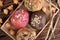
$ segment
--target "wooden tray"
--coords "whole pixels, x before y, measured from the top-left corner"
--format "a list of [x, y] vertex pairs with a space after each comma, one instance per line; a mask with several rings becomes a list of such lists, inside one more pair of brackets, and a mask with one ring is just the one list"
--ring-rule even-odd
[[[47, 39], [49, 35], [46, 34], [49, 34], [50, 31], [49, 31], [49, 28], [51, 26], [51, 23], [56, 15], [56, 16], [59, 10], [55, 5], [51, 3], [51, 4], [48, 4], [54, 7], [58, 10], [53, 15], [47, 22], [46, 25], [43, 27], [41, 31], [38, 31], [38, 33], [35, 38], [36, 40], [47, 40]], [[9, 20], [11, 16], [14, 14], [11, 15], [6, 21], [6, 22], [3, 24], [1, 28], [5, 33], [8, 34], [8, 36], [10, 36], [13, 40], [17, 40], [15, 39], [15, 36], [12, 36], [9, 34], [8, 30], [5, 28], [5, 26], [4, 26], [7, 22], [9, 22]], [[22, 6], [23, 2], [19, 5], [13, 13], [17, 10], [21, 9], [21, 6], [23, 7], [23, 9], [26, 9]], [[45, 37], [47, 37], [45, 38]], [[26, 10], [27, 10], [27, 9]], [[49, 31], [49, 32], [48, 32]], [[47, 36], [46, 35], [47, 35]], [[42, 38], [41, 38], [42, 37]]]

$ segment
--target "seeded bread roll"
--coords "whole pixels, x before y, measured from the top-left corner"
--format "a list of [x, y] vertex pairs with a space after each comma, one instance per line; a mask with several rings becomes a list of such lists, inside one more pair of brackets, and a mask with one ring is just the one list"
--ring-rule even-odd
[[22, 28], [24, 29], [20, 29], [17, 33], [16, 40], [34, 40], [35, 36], [36, 36], [36, 32], [27, 28]]
[[34, 28], [40, 30], [43, 28], [46, 22], [46, 16], [44, 12], [43, 11], [40, 11], [32, 13], [31, 18], [30, 22], [31, 20], [30, 25]]
[[24, 4], [26, 8], [30, 11], [36, 11], [40, 10], [43, 6], [44, 4], [44, 0], [24, 0]]

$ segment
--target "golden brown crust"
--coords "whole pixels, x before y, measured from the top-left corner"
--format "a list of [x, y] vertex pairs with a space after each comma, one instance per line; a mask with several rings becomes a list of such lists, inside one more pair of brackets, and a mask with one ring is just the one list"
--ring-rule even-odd
[[3, 6], [3, 1], [0, 0], [0, 6]]
[[16, 4], [18, 4], [18, 0], [14, 0], [12, 1]]
[[6, 9], [13, 10], [13, 5], [11, 5]]
[[40, 10], [43, 6], [44, 4], [44, 0], [37, 0], [39, 1], [35, 0], [24, 0], [24, 4], [26, 8], [30, 11], [36, 11]]
[[5, 15], [9, 14], [8, 13], [8, 9], [5, 9], [3, 10]]
[[9, 29], [10, 29], [11, 25], [8, 21], [5, 25], [6, 28]]
[[9, 29], [11, 30], [9, 31], [10, 35], [14, 36], [15, 35], [15, 31], [13, 29]]
[[34, 40], [35, 35], [36, 37], [36, 32], [27, 28], [22, 28], [24, 29], [20, 29], [17, 33], [17, 38], [15, 39], [19, 40], [23, 40], [21, 39], [27, 40], [32, 39], [30, 40]]

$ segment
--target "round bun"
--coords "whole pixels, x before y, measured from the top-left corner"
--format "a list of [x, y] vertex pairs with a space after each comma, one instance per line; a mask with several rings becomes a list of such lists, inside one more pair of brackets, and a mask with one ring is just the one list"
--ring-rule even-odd
[[30, 25], [34, 28], [40, 30], [42, 29], [42, 26], [43, 28], [46, 22], [46, 16], [44, 12], [43, 11], [40, 11], [32, 13], [31, 18], [30, 22], [31, 20]]
[[26, 8], [30, 11], [36, 11], [40, 10], [43, 6], [44, 4], [44, 0], [24, 0], [24, 4]]
[[34, 40], [35, 36], [36, 36], [36, 32], [31, 30], [27, 28], [23, 28], [23, 29], [18, 30], [16, 38], [16, 40]]
[[19, 28], [17, 29], [23, 28], [28, 24], [29, 18], [29, 14], [26, 10], [20, 9], [21, 10], [17, 10], [12, 16], [10, 20], [11, 20], [11, 23], [15, 26], [13, 27]]

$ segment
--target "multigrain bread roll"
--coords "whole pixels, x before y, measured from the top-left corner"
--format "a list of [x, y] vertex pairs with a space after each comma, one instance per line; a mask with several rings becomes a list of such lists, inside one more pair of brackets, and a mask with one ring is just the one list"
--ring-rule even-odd
[[35, 36], [36, 36], [36, 32], [27, 28], [23, 28], [23, 29], [18, 30], [16, 38], [16, 40], [34, 40]]
[[42, 8], [44, 4], [44, 0], [24, 0], [24, 4], [26, 8], [30, 11], [37, 11], [42, 9], [40, 8]]

